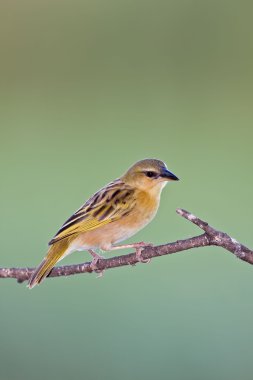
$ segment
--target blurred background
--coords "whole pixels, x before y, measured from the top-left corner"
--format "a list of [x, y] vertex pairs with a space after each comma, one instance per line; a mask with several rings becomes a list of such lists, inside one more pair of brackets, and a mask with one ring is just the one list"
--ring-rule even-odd
[[[0, 154], [1, 266], [35, 266], [41, 261], [47, 248], [47, 243], [66, 219], [95, 191], [121, 174], [136, 160], [151, 157], [162, 159], [182, 181], [168, 185], [163, 193], [159, 212], [155, 220], [130, 241], [149, 241], [160, 244], [202, 233], [195, 226], [175, 214], [176, 207], [185, 208], [253, 248], [252, 223], [252, 140], [253, 136], [252, 83], [253, 76], [252, 23], [252, 3], [247, 1], [206, 0], [128, 1], [101, 0], [1, 1], [0, 10], [1, 81], [0, 90]], [[252, 360], [253, 272], [251, 266], [238, 260], [231, 254], [219, 248], [202, 248], [153, 260], [151, 264], [110, 270], [99, 280], [92, 274], [46, 280], [43, 285], [31, 291], [12, 280], [1, 280], [0, 380], [57, 379], [166, 379], [181, 380], [252, 379]], [[89, 254], [78, 252], [66, 259], [63, 264], [83, 262], [89, 259]]]

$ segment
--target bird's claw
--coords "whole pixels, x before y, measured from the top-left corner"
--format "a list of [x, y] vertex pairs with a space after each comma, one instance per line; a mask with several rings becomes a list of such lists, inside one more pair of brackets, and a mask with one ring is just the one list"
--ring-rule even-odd
[[93, 258], [93, 259], [90, 265], [91, 270], [97, 274], [99, 274], [95, 277], [98, 278], [104, 277], [103, 276], [105, 271], [103, 268], [102, 270], [98, 269], [97, 264], [100, 259], [101, 258]]
[[[97, 273], [102, 272], [102, 271], [98, 269], [97, 265], [100, 259], [104, 259], [104, 257], [98, 254], [94, 251], [93, 250], [89, 250], [89, 252], [92, 256], [93, 257], [92, 261], [90, 265], [90, 268], [92, 272], [96, 272]], [[100, 275], [99, 277], [101, 277]]]
[[91, 268], [92, 272], [95, 272], [97, 269], [98, 271], [97, 264], [99, 260], [98, 258], [93, 258], [92, 262], [90, 264], [90, 270]]
[[142, 254], [143, 249], [146, 247], [152, 247], [153, 245], [152, 243], [148, 243], [141, 242], [136, 244], [138, 244], [138, 246], [136, 248], [136, 258], [138, 261], [139, 262], [149, 264], [151, 261], [151, 259], [143, 259]]

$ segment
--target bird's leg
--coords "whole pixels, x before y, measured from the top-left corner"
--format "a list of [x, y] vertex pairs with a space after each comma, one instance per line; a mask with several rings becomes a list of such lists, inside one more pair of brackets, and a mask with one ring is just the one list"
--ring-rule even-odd
[[152, 243], [138, 242], [136, 243], [130, 244], [126, 244], [114, 246], [112, 246], [105, 250], [113, 250], [130, 248], [134, 248], [136, 251], [136, 258], [139, 262], [146, 263], [150, 263], [151, 259], [144, 260], [141, 255], [144, 248], [147, 247], [152, 247], [153, 245]]
[[95, 271], [100, 274], [96, 277], [102, 277], [104, 272], [104, 270], [99, 271], [97, 268], [97, 263], [100, 259], [104, 259], [105, 258], [94, 251], [90, 249], [88, 251], [92, 256], [93, 258], [91, 263], [90, 266], [93, 272], [94, 271]]

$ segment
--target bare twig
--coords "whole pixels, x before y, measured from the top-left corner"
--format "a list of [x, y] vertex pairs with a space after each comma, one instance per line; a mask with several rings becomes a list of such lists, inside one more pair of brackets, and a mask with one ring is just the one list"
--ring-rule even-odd
[[[231, 252], [238, 258], [251, 264], [253, 264], [253, 251], [236, 241], [236, 240], [225, 233], [217, 230], [210, 226], [205, 222], [198, 218], [194, 215], [182, 209], [177, 209], [177, 213], [183, 217], [196, 225], [204, 231], [204, 234], [184, 240], [179, 240], [175, 242], [153, 247], [147, 247], [143, 249], [142, 254], [143, 259], [146, 260], [161, 256], [175, 253], [194, 248], [209, 246], [219, 246]], [[99, 260], [97, 264], [97, 271], [102, 271], [113, 268], [129, 265], [134, 265], [138, 263], [135, 252], [126, 255], [116, 256], [111, 258]], [[92, 273], [91, 262], [90, 262], [80, 264], [56, 267], [50, 273], [49, 277], [67, 276], [82, 273]], [[20, 283], [29, 279], [34, 269], [35, 268], [0, 268], [0, 278], [15, 278]]]

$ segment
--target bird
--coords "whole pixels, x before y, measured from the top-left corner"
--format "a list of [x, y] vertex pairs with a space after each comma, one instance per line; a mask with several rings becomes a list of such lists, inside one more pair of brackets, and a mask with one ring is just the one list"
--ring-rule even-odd
[[91, 268], [95, 271], [98, 260], [102, 258], [96, 251], [109, 251], [128, 248], [134, 248], [136, 252], [136, 257], [139, 262], [144, 261], [141, 256], [143, 248], [152, 244], [141, 242], [136, 243], [119, 245], [119, 243], [131, 237], [148, 224], [156, 216], [160, 201], [160, 197], [162, 190], [169, 181], [176, 181], [180, 179], [169, 170], [163, 161], [156, 159], [144, 159], [137, 162], [128, 169], [122, 176], [111, 182], [98, 191], [85, 202], [62, 226], [49, 243], [49, 248], [47, 253], [43, 260], [32, 274], [28, 282], [28, 287], [32, 288], [43, 281], [49, 274], [54, 266], [61, 260], [73, 252], [87, 250], [92, 256]]

